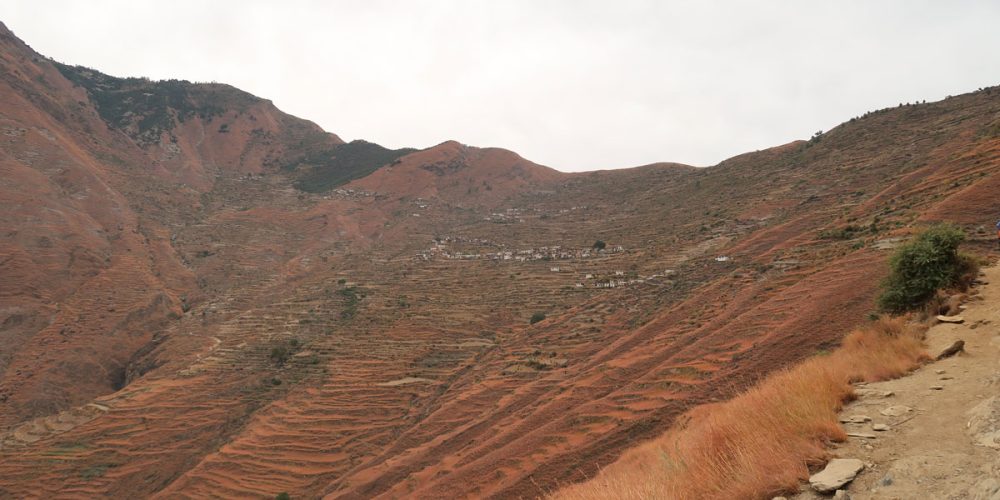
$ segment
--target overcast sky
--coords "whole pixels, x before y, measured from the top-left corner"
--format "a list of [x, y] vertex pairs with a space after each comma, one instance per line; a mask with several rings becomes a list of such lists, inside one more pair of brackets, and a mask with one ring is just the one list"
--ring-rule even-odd
[[865, 111], [917, 100], [934, 100], [1000, 83], [1000, 2], [996, 1], [631, 1], [458, 0], [398, 1], [86, 1], [4, 0], [0, 5], [0, 20], [36, 50], [63, 62], [89, 66], [114, 75], [224, 82], [271, 100], [284, 111], [314, 121], [347, 140], [362, 138], [391, 147], [428, 147], [452, 138], [471, 145], [505, 147], [534, 161], [565, 171], [628, 167], [666, 160], [706, 167], [736, 154], [807, 138]]

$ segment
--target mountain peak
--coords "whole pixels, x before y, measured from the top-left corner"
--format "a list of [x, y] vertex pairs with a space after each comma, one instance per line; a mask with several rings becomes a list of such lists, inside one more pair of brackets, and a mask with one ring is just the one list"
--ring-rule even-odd
[[564, 178], [565, 174], [526, 160], [515, 153], [501, 148], [482, 148], [467, 146], [452, 140], [402, 157], [391, 165], [352, 183], [354, 187], [401, 196], [431, 198], [438, 198], [457, 205], [470, 205], [491, 206], [519, 192], [536, 188]]

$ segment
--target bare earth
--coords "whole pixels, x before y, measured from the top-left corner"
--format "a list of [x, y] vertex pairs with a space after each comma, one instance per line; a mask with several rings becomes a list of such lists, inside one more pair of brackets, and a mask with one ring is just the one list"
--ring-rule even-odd
[[[859, 388], [859, 399], [846, 406], [841, 415], [842, 420], [851, 416], [868, 416], [873, 420], [865, 423], [845, 423], [848, 432], [869, 437], [851, 437], [834, 451], [836, 457], [862, 459], [866, 464], [865, 470], [846, 488], [852, 499], [1000, 499], [1000, 382], [1000, 287], [988, 283], [1000, 283], [1000, 265], [985, 269], [984, 284], [972, 291], [962, 315], [965, 321], [961, 324], [941, 323], [931, 328], [927, 335], [928, 352], [933, 357], [960, 339], [965, 341], [965, 353], [939, 361], [929, 363], [911, 375], [897, 380], [868, 384]], [[893, 406], [905, 406], [912, 410], [898, 409], [899, 416], [887, 416], [881, 412]], [[799, 499], [821, 498], [810, 490], [799, 495]], [[875, 424], [888, 424], [888, 431], [873, 431]]]

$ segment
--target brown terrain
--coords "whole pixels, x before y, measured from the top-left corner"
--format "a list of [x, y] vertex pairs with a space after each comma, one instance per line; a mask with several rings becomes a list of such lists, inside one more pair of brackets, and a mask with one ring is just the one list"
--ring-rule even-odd
[[362, 141], [347, 142], [228, 85], [116, 78], [42, 57], [0, 26], [0, 498], [274, 497], [391, 498], [535, 497], [589, 477], [628, 448], [660, 433], [693, 405], [726, 399], [766, 374], [829, 348], [871, 311], [889, 247], [924, 223], [946, 219], [966, 227], [973, 247], [994, 248], [993, 224], [1000, 210], [1000, 88], [989, 88], [937, 102], [889, 108], [852, 119], [817, 138], [738, 156], [706, 169], [666, 163], [615, 171], [566, 174], [534, 164], [509, 151], [445, 143], [423, 150], [390, 150]]
[[[966, 304], [955, 308], [959, 323], [943, 322], [932, 327], [926, 334], [927, 350], [934, 358], [958, 341], [964, 342], [964, 349], [955, 355], [927, 364], [908, 377], [863, 385], [856, 390], [859, 397], [842, 410], [840, 418], [849, 434], [847, 442], [836, 444], [832, 454], [838, 457], [861, 460], [866, 466], [851, 483], [843, 487], [853, 499], [906, 500], [916, 498], [994, 500], [1000, 497], [1000, 461], [997, 456], [1000, 442], [1000, 400], [996, 395], [996, 385], [1000, 379], [1000, 336], [997, 329], [1000, 319], [1000, 287], [995, 285], [1000, 278], [1000, 265], [985, 269], [980, 287], [960, 296]], [[796, 500], [815, 500], [823, 497], [806, 487]]]

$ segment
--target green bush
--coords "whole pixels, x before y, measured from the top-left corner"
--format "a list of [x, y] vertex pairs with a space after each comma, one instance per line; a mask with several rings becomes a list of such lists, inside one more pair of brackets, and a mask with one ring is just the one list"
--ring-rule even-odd
[[606, 243], [602, 240], [598, 240], [593, 244], [592, 248], [598, 250], [604, 250], [606, 247]]
[[291, 353], [285, 346], [277, 346], [273, 347], [269, 355], [269, 359], [273, 362], [279, 366], [281, 366], [285, 364], [289, 358]]
[[530, 320], [530, 324], [534, 324], [546, 319], [546, 315], [545, 314], [540, 312], [536, 312], [531, 316]]
[[896, 313], [914, 309], [922, 305], [934, 296], [939, 289], [962, 285], [963, 280], [968, 278], [969, 274], [974, 277], [978, 264], [974, 258], [959, 254], [958, 247], [966, 237], [961, 229], [949, 224], [938, 224], [927, 229], [899, 248], [890, 260], [890, 274], [883, 284], [883, 291], [879, 299], [879, 306], [883, 311]]

